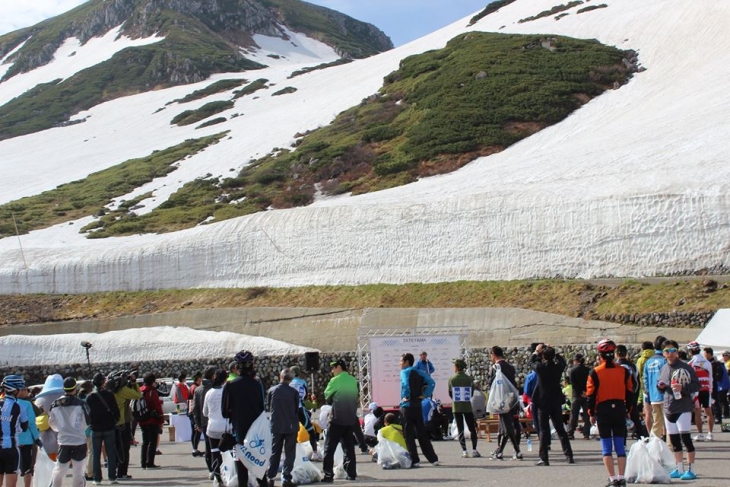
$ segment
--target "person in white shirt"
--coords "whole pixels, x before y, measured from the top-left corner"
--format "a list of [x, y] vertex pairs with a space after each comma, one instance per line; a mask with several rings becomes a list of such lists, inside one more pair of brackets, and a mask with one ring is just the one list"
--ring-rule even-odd
[[[694, 415], [698, 433], [693, 439], [699, 442], [713, 440], [713, 435], [714, 419], [712, 409], [712, 400], [711, 395], [713, 388], [713, 381], [712, 364], [704, 356], [701, 352], [701, 348], [698, 342], [695, 341], [688, 343], [687, 350], [691, 357], [689, 364], [695, 371], [700, 382], [701, 388], [695, 398], [695, 404]], [[703, 433], [702, 409], [707, 414], [708, 432], [706, 436]]]
[[214, 477], [214, 486], [223, 485], [220, 470], [222, 462], [222, 458], [219, 446], [223, 433], [231, 430], [230, 422], [222, 416], [222, 407], [221, 409], [223, 387], [228, 377], [228, 372], [222, 369], [218, 369], [214, 376], [212, 388], [205, 394], [202, 413], [207, 419], [207, 427], [205, 433], [210, 442], [211, 458], [211, 466]]
[[87, 460], [86, 429], [89, 423], [89, 408], [85, 402], [76, 397], [77, 381], [70, 376], [63, 381], [64, 396], [54, 401], [49, 412], [48, 423], [51, 429], [58, 433], [58, 441], [59, 447], [57, 460], [52, 473], [52, 487], [62, 487], [64, 480], [73, 459], [73, 487], [83, 487], [87, 483], [84, 477]]

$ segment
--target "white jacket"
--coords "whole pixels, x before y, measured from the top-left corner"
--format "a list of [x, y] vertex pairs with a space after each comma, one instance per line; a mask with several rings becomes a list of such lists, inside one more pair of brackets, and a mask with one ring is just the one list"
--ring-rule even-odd
[[85, 432], [89, 422], [89, 410], [87, 404], [82, 400], [74, 396], [69, 396], [65, 395], [58, 399], [53, 403], [49, 412], [48, 421], [50, 428], [58, 433], [58, 445], [78, 446], [86, 444], [86, 437]]
[[223, 433], [231, 430], [230, 425], [227, 419], [223, 418], [221, 405], [223, 388], [211, 388], [205, 395], [203, 407], [203, 415], [208, 418], [208, 422], [207, 426], [206, 435], [211, 438], [220, 439]]

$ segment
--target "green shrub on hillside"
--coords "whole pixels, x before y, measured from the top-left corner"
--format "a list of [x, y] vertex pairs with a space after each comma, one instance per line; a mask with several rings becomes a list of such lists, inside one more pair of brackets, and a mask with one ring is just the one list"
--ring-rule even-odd
[[488, 4], [483, 10], [473, 17], [471, 19], [468, 25], [469, 26], [476, 24], [480, 20], [486, 16], [497, 11], [501, 8], [514, 2], [516, 0], [497, 0]]
[[575, 13], [579, 14], [594, 10], [608, 7], [608, 5], [606, 4], [602, 4], [598, 5], [594, 5], [588, 6], [580, 9]]
[[[132, 217], [127, 228], [94, 233], [97, 238], [119, 231], [139, 231], [142, 221], [144, 231], [172, 230], [209, 221], [274, 208], [285, 208], [310, 204], [318, 192], [325, 195], [370, 192], [409, 183], [423, 177], [453, 171], [480, 156], [497, 152], [547, 126], [559, 122], [584, 103], [618, 82], [625, 83], [630, 76], [622, 61], [626, 53], [596, 42], [568, 38], [478, 33], [459, 35], [443, 49], [409, 57], [402, 61], [398, 70], [386, 76], [381, 91], [338, 115], [332, 124], [304, 135], [297, 140], [294, 150], [276, 150], [246, 167], [233, 178], [192, 183], [180, 189], [174, 199], [143, 217]], [[251, 90], [255, 82], [242, 89]], [[257, 86], [267, 86], [264, 79]]]
[[272, 92], [272, 96], [280, 96], [285, 94], [289, 94], [293, 93], [297, 91], [297, 88], [289, 86], [277, 91], [273, 93]]
[[325, 69], [336, 66], [351, 63], [352, 59], [341, 58], [337, 60], [327, 63], [323, 63], [313, 67], [306, 67], [302, 69], [294, 71], [289, 75], [288, 79], [290, 79], [302, 75], [315, 71]]
[[225, 79], [224, 80], [220, 80], [202, 89], [193, 92], [180, 99], [173, 100], [171, 103], [185, 103], [201, 99], [211, 95], [234, 89], [248, 82], [246, 79]]
[[235, 99], [248, 95], [252, 94], [259, 90], [263, 89], [267, 89], [268, 79], [260, 78], [250, 83], [246, 86], [240, 89], [233, 92], [234, 98]]
[[543, 11], [536, 15], [518, 20], [518, 23], [523, 23], [535, 20], [556, 14], [570, 9], [576, 6], [585, 3], [581, 0], [576, 0], [565, 4], [558, 5], [553, 7], [549, 10]]
[[205, 119], [213, 115], [234, 107], [234, 102], [230, 101], [216, 101], [214, 102], [210, 102], [194, 110], [185, 110], [173, 118], [170, 123], [182, 126], [189, 125]]
[[116, 166], [91, 174], [85, 179], [65, 184], [35, 196], [24, 198], [0, 205], [0, 238], [14, 235], [13, 214], [17, 223], [19, 232], [24, 234], [32, 230], [43, 228], [95, 214], [115, 198], [122, 196], [158, 177], [161, 177], [175, 170], [174, 163], [194, 154], [219, 141], [226, 133], [221, 133], [216, 135], [198, 139], [192, 139], [172, 147], [160, 151], [156, 151], [144, 158], [130, 160]]

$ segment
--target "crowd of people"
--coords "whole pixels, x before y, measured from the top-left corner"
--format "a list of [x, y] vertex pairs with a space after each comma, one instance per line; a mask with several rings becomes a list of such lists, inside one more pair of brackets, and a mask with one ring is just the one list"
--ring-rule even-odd
[[[213, 486], [222, 486], [221, 465], [225, 442], [243, 443], [249, 429], [264, 410], [270, 413], [272, 448], [267, 475], [254, 481], [262, 487], [272, 487], [281, 462], [281, 486], [291, 487], [297, 437], [306, 430], [314, 461], [322, 461], [323, 483], [335, 481], [334, 451], [341, 444], [346, 480], [357, 480], [356, 447], [377, 457], [377, 443], [388, 439], [408, 453], [411, 469], [421, 465], [421, 455], [435, 467], [440, 463], [431, 441], [456, 438], [464, 458], [480, 458], [476, 420], [486, 415], [485, 397], [470, 374], [466, 360], [456, 357], [448, 386], [455, 432], [439, 400], [433, 397], [435, 367], [424, 350], [417, 361], [410, 352], [400, 356], [400, 405], [390, 412], [372, 402], [361, 424], [358, 412], [360, 396], [359, 381], [348, 372], [348, 364], [341, 358], [330, 363], [332, 377], [324, 391], [325, 407], [318, 423], [310, 416], [317, 404], [297, 366], [281, 370], [277, 384], [266, 391], [257, 373], [254, 354], [244, 350], [237, 354], [226, 370], [211, 366], [194, 376], [190, 387], [183, 372], [171, 393], [177, 413], [190, 416], [192, 456], [203, 457]], [[637, 362], [630, 361], [627, 347], [605, 339], [598, 344], [594, 364], [587, 364], [585, 355], [575, 354], [569, 368], [566, 359], [548, 344], [536, 344], [530, 359], [530, 371], [520, 385], [517, 372], [500, 346], [491, 347], [488, 392], [504, 386], [522, 390], [520, 400], [503, 401], [494, 415], [498, 422], [497, 445], [488, 458], [503, 461], [508, 444], [512, 447], [512, 460], [521, 460], [522, 417], [531, 417], [539, 439], [539, 466], [550, 466], [551, 436], [556, 434], [566, 463], [575, 463], [571, 443], [577, 432], [588, 440], [594, 428], [599, 438], [609, 486], [625, 486], [626, 442], [631, 430], [636, 438], [652, 434], [667, 441], [675, 455], [676, 466], [669, 476], [686, 480], [695, 479], [695, 441], [712, 441], [715, 425], [728, 415], [730, 352], [722, 352], [722, 361], [716, 359], [713, 350], [691, 342], [684, 358], [678, 343], [660, 336], [653, 342], [644, 342]], [[99, 373], [80, 386], [74, 377], [49, 376], [41, 390], [30, 391], [21, 375], [3, 377], [0, 430], [0, 485], [15, 487], [19, 474], [25, 486], [30, 487], [38, 447], [53, 461], [52, 486], [60, 487], [70, 468], [74, 486], [83, 486], [88, 479], [98, 486], [106, 478], [112, 485], [132, 478], [128, 471], [137, 426], [142, 431], [139, 459], [142, 470], [161, 468], [155, 463], [164, 415], [156, 375], [147, 374], [138, 382], [138, 371], [116, 371], [105, 376]], [[243, 462], [235, 462], [239, 485], [248, 485], [249, 472]], [[318, 450], [320, 432], [325, 431], [323, 452]], [[693, 422], [698, 434], [690, 435]]]

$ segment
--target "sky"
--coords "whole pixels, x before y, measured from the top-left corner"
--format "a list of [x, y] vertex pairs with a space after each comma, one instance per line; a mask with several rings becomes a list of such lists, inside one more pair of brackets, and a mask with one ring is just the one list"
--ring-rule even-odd
[[[398, 46], [426, 35], [450, 23], [482, 9], [491, 0], [315, 0], [309, 2], [337, 10], [360, 20], [374, 24], [390, 36], [394, 44]], [[0, 35], [17, 29], [35, 24], [49, 17], [56, 16], [85, 2], [87, 0], [0, 0]]]

